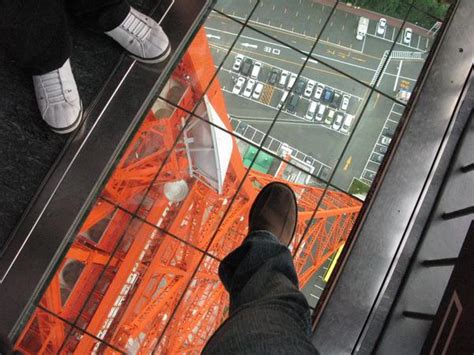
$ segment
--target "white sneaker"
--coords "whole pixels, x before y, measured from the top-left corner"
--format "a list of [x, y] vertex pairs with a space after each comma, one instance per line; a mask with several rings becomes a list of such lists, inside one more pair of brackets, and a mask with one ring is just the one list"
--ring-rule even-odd
[[105, 33], [116, 41], [135, 58], [141, 62], [150, 63], [156, 63], [164, 61], [169, 55], [171, 51], [169, 40], [160, 25], [155, 21], [131, 7], [130, 11], [122, 23], [114, 29]]
[[42, 117], [54, 132], [61, 134], [69, 133], [75, 130], [81, 121], [82, 115], [82, 104], [71, 68], [69, 58], [60, 68], [42, 75], [33, 76], [35, 92], [40, 112]]

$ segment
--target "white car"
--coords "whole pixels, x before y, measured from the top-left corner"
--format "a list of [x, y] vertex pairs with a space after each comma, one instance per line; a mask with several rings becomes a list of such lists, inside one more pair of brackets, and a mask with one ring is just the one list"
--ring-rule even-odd
[[283, 70], [280, 77], [279, 84], [280, 86], [285, 87], [287, 80], [288, 80], [289, 72], [285, 70]]
[[314, 88], [316, 84], [317, 83], [313, 80], [308, 80], [304, 93], [304, 96], [308, 98], [310, 98], [312, 94]]
[[332, 125], [333, 130], [339, 130], [341, 127], [343, 123], [344, 119], [344, 114], [340, 112], [339, 111], [336, 115], [336, 119], [334, 121]]
[[408, 27], [406, 27], [404, 32], [403, 43], [409, 45], [411, 44], [412, 34], [412, 29]]
[[340, 130], [340, 132], [345, 133], [345, 134], [349, 133], [350, 128], [352, 124], [354, 117], [353, 115], [347, 114], [346, 115], [344, 122]]
[[263, 88], [263, 84], [259, 82], [259, 83], [256, 84], [254, 91], [252, 95], [252, 98], [256, 100], [258, 100], [260, 98]]
[[316, 113], [316, 108], [317, 110], [318, 103], [314, 101], [310, 101], [305, 118], [308, 120], [313, 120], [314, 117]]
[[251, 95], [254, 87], [255, 85], [255, 80], [251, 79], [249, 79], [243, 93], [244, 98], [245, 97], [250, 98]]
[[324, 86], [322, 85], [318, 85], [315, 91], [314, 97], [315, 99], [320, 100], [324, 89]]
[[293, 86], [295, 83], [297, 76], [295, 73], [291, 73], [287, 86], [287, 90], [290, 90]]
[[340, 108], [341, 110], [346, 111], [348, 107], [350, 101], [350, 97], [347, 95], [343, 95], [343, 96]]
[[392, 139], [390, 137], [382, 136], [381, 141], [380, 139], [380, 143], [386, 146], [390, 145]]
[[387, 20], [384, 18], [380, 18], [377, 25], [377, 34], [382, 35], [384, 35], [385, 32], [387, 27]]
[[253, 79], [258, 79], [258, 76], [262, 66], [262, 63], [256, 61], [254, 64], [250, 77]]
[[239, 95], [245, 83], [245, 78], [240, 76], [234, 86], [232, 91], [234, 95], [235, 94]]
[[233, 70], [234, 71], [239, 72], [240, 70], [241, 65], [244, 58], [244, 56], [239, 54], [237, 55], [236, 55], [234, 63], [232, 68]]

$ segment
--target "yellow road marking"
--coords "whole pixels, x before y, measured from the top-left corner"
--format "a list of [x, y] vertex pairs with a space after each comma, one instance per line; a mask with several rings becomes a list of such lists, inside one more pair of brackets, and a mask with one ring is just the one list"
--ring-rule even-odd
[[261, 100], [260, 101], [265, 104], [269, 105], [271, 101], [274, 91], [274, 87], [270, 85], [264, 84], [264, 87]]
[[341, 253], [344, 247], [344, 243], [337, 251], [336, 254], [331, 262], [331, 263], [323, 279], [326, 282], [328, 282], [333, 271], [337, 263]]
[[351, 156], [346, 160], [343, 170], [346, 171], [347, 171], [352, 162], [352, 156]]

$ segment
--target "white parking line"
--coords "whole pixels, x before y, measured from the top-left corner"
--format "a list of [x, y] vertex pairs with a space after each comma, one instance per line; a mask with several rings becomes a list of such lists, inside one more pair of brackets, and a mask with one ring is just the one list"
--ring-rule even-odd
[[[419, 48], [404, 44], [402, 41], [402, 39], [401, 38], [399, 42], [396, 43], [401, 46], [402, 46], [415, 50], [422, 52], [424, 52], [424, 50], [419, 49]], [[375, 36], [369, 33], [367, 33], [366, 36], [368, 36], [392, 43], [393, 43], [393, 40], [391, 41], [387, 39], [382, 38], [377, 36]]]
[[311, 293], [310, 292], [310, 296], [319, 300], [319, 297]]
[[314, 284], [315, 287], [321, 290], [324, 290], [324, 288], [319, 286], [320, 285]]
[[365, 171], [368, 171], [372, 173], [376, 174], [376, 172], [368, 168], [369, 163], [380, 165], [380, 164], [371, 160], [372, 155], [375, 154], [380, 155], [384, 155], [374, 150], [378, 146], [384, 146], [379, 143], [381, 137], [384, 130], [387, 126], [387, 122], [393, 122], [397, 124], [400, 123], [390, 118], [392, 114], [401, 114], [393, 110], [396, 108], [394, 107], [402, 106], [396, 103], [393, 103], [389, 113], [385, 121], [381, 131], [379, 134], [370, 154], [359, 178], [367, 181], [371, 181], [363, 177]]

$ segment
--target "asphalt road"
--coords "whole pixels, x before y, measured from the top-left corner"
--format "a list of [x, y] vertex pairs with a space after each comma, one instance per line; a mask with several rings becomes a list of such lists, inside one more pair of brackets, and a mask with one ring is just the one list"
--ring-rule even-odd
[[[425, 49], [431, 45], [432, 40], [414, 33], [410, 46], [402, 43], [400, 29], [389, 25], [383, 36], [376, 33], [376, 21], [370, 21], [368, 33], [362, 42], [355, 39], [358, 16], [337, 9], [322, 32], [323, 24], [328, 18], [330, 8], [305, 0], [287, 0], [275, 1], [263, 0], [249, 21], [250, 25], [279, 40], [275, 40], [248, 28], [243, 31], [219, 74], [220, 83], [225, 92], [227, 106], [230, 115], [264, 132], [268, 131], [278, 112], [277, 106], [283, 93], [283, 88], [266, 84], [268, 76], [273, 67], [297, 73], [301, 70], [306, 58], [301, 52], [294, 50], [290, 46], [307, 53], [311, 50], [316, 38], [320, 34], [321, 38], [311, 55], [317, 60], [311, 59], [304, 68], [301, 76], [351, 95], [348, 112], [355, 115], [360, 122], [351, 142], [341, 158], [345, 146], [349, 137], [324, 125], [303, 120], [310, 101], [303, 98], [299, 101], [295, 115], [283, 110], [272, 127], [269, 135], [300, 150], [332, 168], [342, 159], [331, 184], [347, 191], [354, 178], [361, 179], [366, 171], [377, 171], [379, 164], [371, 161], [372, 154], [383, 150], [378, 149], [377, 143], [383, 130], [389, 127], [392, 131], [396, 127], [402, 106], [397, 104], [394, 110], [394, 102], [378, 94], [373, 95], [363, 116], [359, 117], [370, 90], [337, 70], [342, 71], [368, 84], [372, 83], [380, 76], [377, 88], [393, 98], [401, 86], [410, 89], [415, 85], [426, 56]], [[256, 100], [231, 93], [237, 74], [231, 70], [237, 53], [261, 62], [263, 66], [258, 78], [265, 86], [261, 99]], [[216, 66], [221, 63], [241, 28], [239, 24], [215, 12], [210, 16], [205, 25]], [[234, 3], [221, 10], [239, 20], [246, 20], [252, 0]], [[395, 54], [390, 58], [386, 54], [395, 42]], [[388, 61], [383, 71], [381, 66], [388, 57]]]

